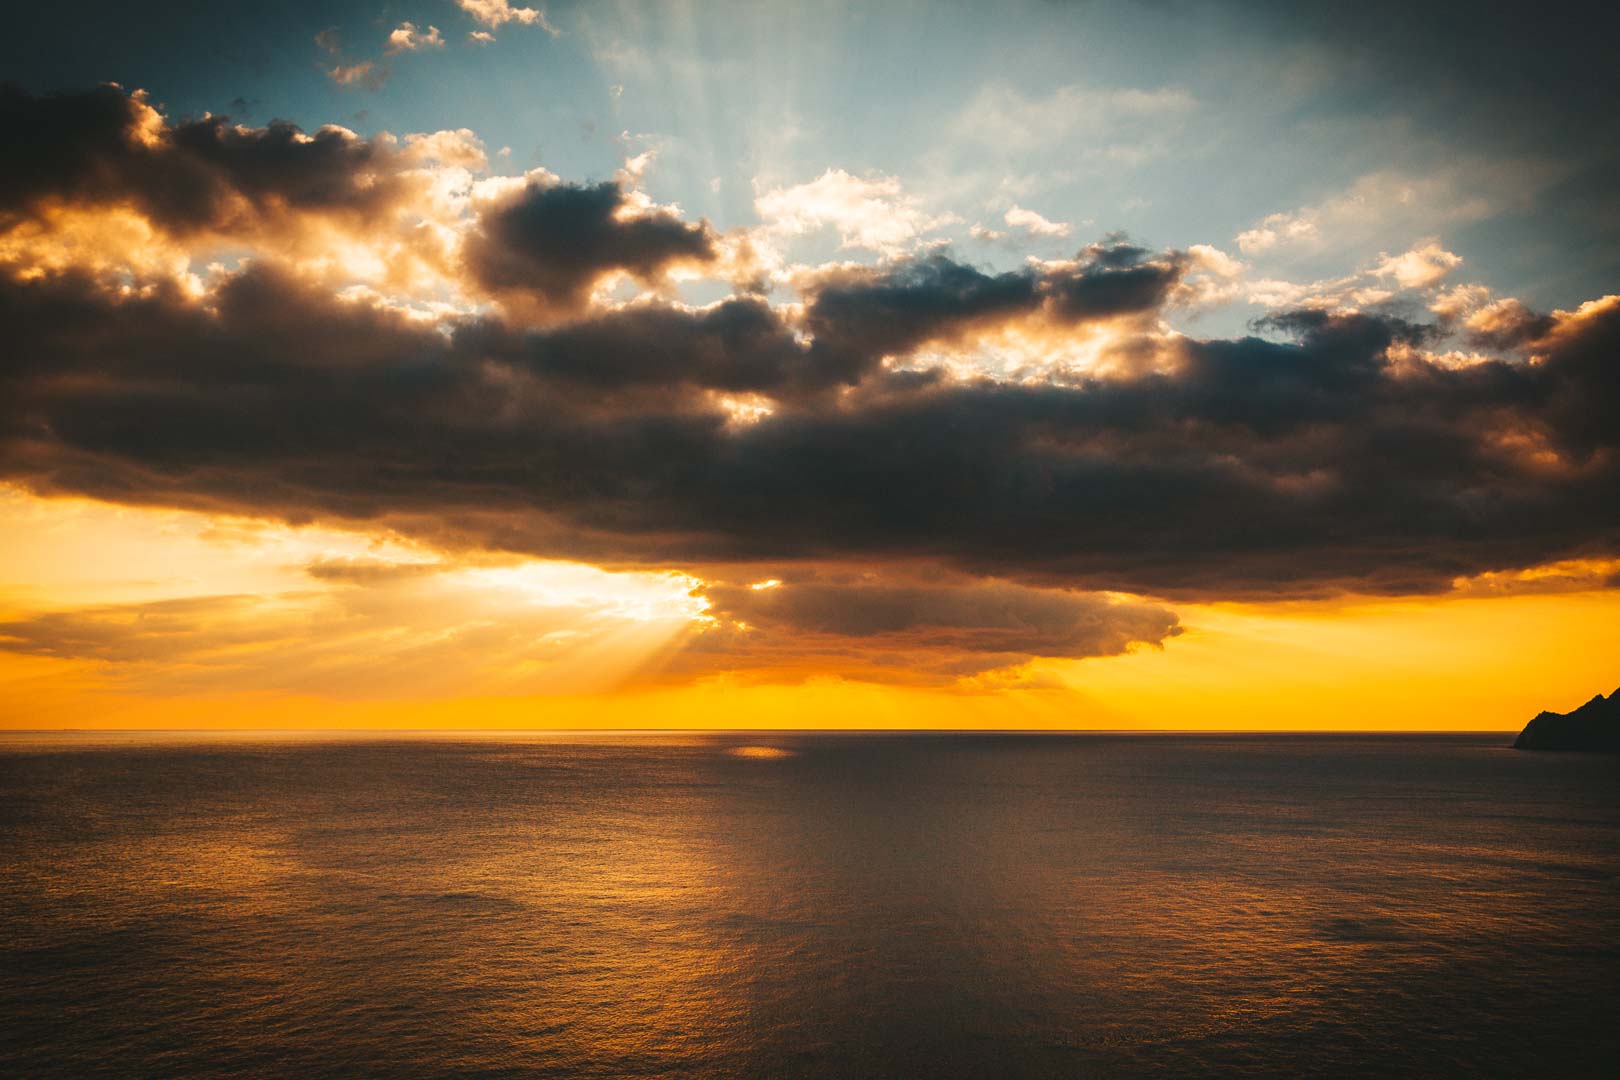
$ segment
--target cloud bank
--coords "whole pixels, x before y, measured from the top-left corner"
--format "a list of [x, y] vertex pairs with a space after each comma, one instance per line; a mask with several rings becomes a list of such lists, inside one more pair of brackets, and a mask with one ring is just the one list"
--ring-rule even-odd
[[[1103, 656], [1173, 637], [1177, 620], [1161, 601], [1441, 592], [1461, 577], [1620, 554], [1620, 297], [1598, 299], [1571, 311], [1534, 312], [1485, 290], [1438, 292], [1459, 261], [1434, 239], [1379, 264], [1389, 302], [1274, 311], [1241, 338], [1200, 340], [1171, 329], [1173, 312], [1197, 301], [1211, 267], [1240, 271], [1219, 251], [1152, 251], [1115, 237], [1000, 273], [872, 229], [874, 194], [841, 172], [761, 199], [777, 223], [826, 222], [887, 255], [881, 262], [788, 268], [770, 279], [794, 298], [762, 296], [745, 253], [770, 240], [772, 224], [732, 234], [651, 201], [627, 180], [578, 185], [543, 172], [489, 178], [471, 132], [365, 139], [340, 128], [242, 127], [221, 116], [170, 122], [138, 96], [105, 87], [47, 98], [0, 91], [0, 314], [10, 339], [0, 363], [0, 477], [40, 493], [390, 529], [452, 552], [499, 552], [690, 572], [706, 580], [712, 633], [690, 653], [778, 667], [808, 648], [849, 657], [876, 641], [900, 670], [960, 674], [1039, 657]], [[684, 275], [739, 288], [710, 303], [682, 302], [670, 289]], [[1062, 228], [1023, 210], [1016, 224], [1050, 241]], [[57, 620], [51, 641], [100, 640]], [[24, 643], [44, 634], [12, 624], [5, 633]]]

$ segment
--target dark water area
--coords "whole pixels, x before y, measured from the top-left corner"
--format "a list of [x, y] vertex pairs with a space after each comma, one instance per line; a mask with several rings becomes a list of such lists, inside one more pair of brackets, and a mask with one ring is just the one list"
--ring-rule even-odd
[[298, 1074], [760, 1077], [1613, 1075], [1620, 1041], [1620, 758], [1511, 752], [1509, 736], [715, 735], [363, 740], [11, 735], [0, 741], [0, 1074], [250, 1076]]

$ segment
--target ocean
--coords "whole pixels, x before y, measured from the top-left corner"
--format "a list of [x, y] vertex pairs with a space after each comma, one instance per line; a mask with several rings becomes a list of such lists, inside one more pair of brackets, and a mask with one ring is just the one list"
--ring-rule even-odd
[[76, 734], [0, 736], [0, 1072], [5, 1075], [907, 1077], [1615, 1075], [1620, 1040], [1620, 757], [1511, 752], [1511, 735], [802, 735], [732, 733], [379, 738]]

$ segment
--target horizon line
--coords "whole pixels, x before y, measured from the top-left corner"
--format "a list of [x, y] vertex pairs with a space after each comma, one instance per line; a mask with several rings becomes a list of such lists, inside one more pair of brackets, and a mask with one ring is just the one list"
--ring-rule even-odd
[[902, 727], [898, 728], [714, 728], [692, 727], [605, 727], [559, 728], [535, 727], [484, 728], [425, 727], [403, 728], [294, 727], [290, 728], [146, 728], [65, 727], [61, 728], [0, 728], [0, 735], [103, 734], [260, 734], [457, 735], [703, 734], [800, 735], [930, 735], [951, 734], [974, 735], [1447, 735], [1478, 735], [1515, 734], [1523, 728], [1486, 728], [1464, 729], [1430, 728], [953, 728]]

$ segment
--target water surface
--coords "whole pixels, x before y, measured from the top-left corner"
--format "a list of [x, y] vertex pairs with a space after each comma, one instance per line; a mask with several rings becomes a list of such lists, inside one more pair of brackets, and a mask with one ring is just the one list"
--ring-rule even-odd
[[722, 735], [387, 739], [5, 736], [0, 751], [0, 1072], [23, 1075], [113, 1073], [225, 1076], [281, 1072], [597, 1076], [1016, 1076], [1469, 1074], [1599, 1076], [1620, 1059], [1620, 758], [1510, 752], [1505, 736]]

